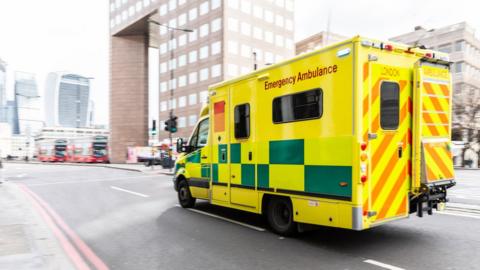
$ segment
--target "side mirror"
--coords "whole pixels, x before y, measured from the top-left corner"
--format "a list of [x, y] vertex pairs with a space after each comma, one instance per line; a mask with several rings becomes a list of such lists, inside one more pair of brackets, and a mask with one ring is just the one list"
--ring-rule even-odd
[[180, 153], [186, 152], [186, 149], [184, 145], [184, 139], [182, 138], [178, 138], [176, 144], [177, 152]]

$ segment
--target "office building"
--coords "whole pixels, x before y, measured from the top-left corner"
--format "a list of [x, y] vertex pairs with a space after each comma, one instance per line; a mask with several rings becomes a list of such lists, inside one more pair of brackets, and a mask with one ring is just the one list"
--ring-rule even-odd
[[6, 104], [7, 100], [6, 93], [6, 64], [1, 58], [0, 60], [0, 122], [6, 122]]
[[75, 127], [77, 128], [86, 127], [90, 125], [89, 117], [90, 111], [89, 107], [90, 103], [90, 78], [75, 74], [62, 72], [52, 72], [47, 75], [44, 103], [45, 105], [45, 121], [47, 126]]
[[432, 29], [428, 30], [420, 26], [415, 27], [415, 31], [391, 38], [391, 40], [417, 46], [423, 45], [427, 48], [449, 53], [450, 59], [453, 63], [451, 67], [454, 93], [453, 96], [453, 117], [452, 121], [453, 137], [454, 140], [470, 140], [477, 134], [480, 127], [480, 114], [473, 115], [473, 110], [480, 102], [480, 41], [475, 35], [475, 30], [466, 23], [462, 22], [457, 24], [447, 26], [436, 29]]
[[[255, 63], [259, 68], [294, 56], [295, 50], [293, 39], [293, 18], [294, 0], [255, 1], [249, 0], [194, 0], [120, 1], [110, 1], [111, 52], [110, 67], [111, 92], [110, 98], [111, 156], [114, 162], [123, 161], [128, 146], [144, 146], [148, 142], [148, 46], [158, 48], [159, 54], [159, 121], [158, 126], [160, 139], [168, 138], [168, 133], [163, 131], [163, 121], [168, 119], [170, 109], [174, 109], [174, 113], [178, 118], [178, 131], [173, 137], [188, 137], [193, 129], [200, 110], [207, 99], [207, 90], [209, 85], [253, 71]], [[178, 30], [172, 32], [157, 23], [181, 29], [193, 30], [193, 32]], [[174, 91], [173, 99], [169, 96], [172, 87]]]
[[319, 49], [328, 45], [332, 44], [348, 39], [348, 37], [333, 33], [332, 32], [322, 31], [322, 32], [315, 34], [304, 39], [300, 41], [296, 42], [295, 46], [296, 54], [297, 55], [305, 53]]
[[41, 110], [40, 97], [38, 93], [38, 89], [36, 79], [34, 74], [22, 72], [15, 72], [14, 96], [15, 108], [14, 106], [13, 127], [13, 134], [20, 134], [30, 136], [34, 134], [42, 128], [43, 124], [43, 120], [41, 116]]

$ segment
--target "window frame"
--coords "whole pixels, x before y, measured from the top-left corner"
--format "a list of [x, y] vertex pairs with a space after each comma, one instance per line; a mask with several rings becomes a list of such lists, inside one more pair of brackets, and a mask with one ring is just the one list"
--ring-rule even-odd
[[[236, 140], [246, 140], [250, 138], [251, 130], [251, 120], [250, 107], [250, 103], [246, 102], [248, 103], [245, 103], [239, 104], [234, 107], [234, 130], [234, 136]], [[247, 117], [248, 123], [247, 121], [248, 127], [247, 132], [248, 132], [246, 137], [237, 137], [237, 124], [235, 120], [236, 118], [237, 108], [240, 108], [241, 106], [245, 106], [245, 104], [248, 111], [248, 119]]]
[[[385, 131], [397, 131], [400, 125], [400, 87], [399, 83], [397, 81], [383, 80], [382, 80], [379, 87], [380, 87], [380, 94], [379, 98], [380, 98], [379, 118], [380, 124], [380, 128]], [[388, 83], [395, 84], [397, 88], [397, 98], [398, 102], [397, 109], [397, 116], [396, 125], [393, 129], [393, 127], [384, 127], [383, 123], [382, 122], [382, 106], [384, 101], [382, 99], [382, 87], [384, 83]]]
[[[198, 120], [198, 122], [196, 126], [192, 135], [189, 140], [188, 145], [195, 151], [204, 147], [207, 145], [208, 145], [209, 135], [211, 134], [208, 134], [207, 139], [207, 143], [203, 146], [199, 147], [198, 144], [199, 134], [200, 130], [200, 126], [206, 121], [208, 121], [208, 133], [210, 133], [210, 126], [209, 117], [205, 117], [205, 118]], [[193, 140], [195, 140], [194, 143], [193, 145]]]
[[[312, 120], [319, 119], [323, 117], [324, 107], [323, 99], [324, 95], [323, 89], [319, 87], [290, 94], [275, 97], [272, 101], [272, 122], [275, 124], [282, 124], [296, 122], [307, 121]], [[308, 118], [296, 119], [290, 121], [286, 121], [276, 122], [274, 120], [274, 112], [273, 114], [275, 100], [285, 97], [289, 96], [293, 96], [298, 94], [307, 93], [305, 92], [316, 91], [314, 90], [319, 90], [320, 96], [320, 100], [319, 105], [321, 105], [320, 108], [321, 109], [318, 117], [312, 117]]]

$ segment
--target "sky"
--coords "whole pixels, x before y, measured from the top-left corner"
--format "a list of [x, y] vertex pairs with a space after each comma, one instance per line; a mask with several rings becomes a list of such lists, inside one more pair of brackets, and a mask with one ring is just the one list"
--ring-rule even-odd
[[[43, 94], [46, 75], [52, 71], [68, 71], [89, 77], [93, 77], [91, 97], [96, 102], [96, 123], [101, 124], [108, 124], [109, 58], [109, 19], [108, 0], [0, 0], [0, 58], [8, 63], [8, 86], [13, 86], [13, 71], [23, 71], [36, 73], [40, 94]], [[295, 0], [295, 40], [299, 40], [324, 30], [329, 26], [331, 32], [347, 36], [361, 35], [374, 38], [385, 39], [412, 31], [414, 26], [421, 25], [429, 29], [465, 21], [480, 32], [480, 2], [469, 0], [448, 1], [444, 0], [406, 0], [402, 1], [370, 0]]]

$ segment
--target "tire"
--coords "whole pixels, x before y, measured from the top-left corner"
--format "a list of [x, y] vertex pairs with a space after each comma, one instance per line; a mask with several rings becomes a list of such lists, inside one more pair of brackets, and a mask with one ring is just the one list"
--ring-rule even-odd
[[292, 236], [297, 232], [297, 228], [296, 224], [293, 220], [293, 208], [290, 200], [285, 198], [275, 198], [275, 197], [269, 200], [267, 208], [267, 219], [270, 226], [272, 230], [276, 233], [280, 235], [287, 236]]
[[184, 208], [192, 208], [195, 204], [196, 199], [192, 197], [188, 186], [186, 181], [185, 180], [181, 180], [181, 181], [178, 185], [178, 200], [180, 205]]

